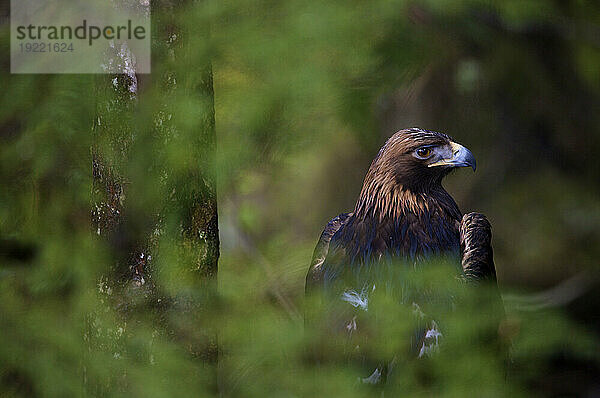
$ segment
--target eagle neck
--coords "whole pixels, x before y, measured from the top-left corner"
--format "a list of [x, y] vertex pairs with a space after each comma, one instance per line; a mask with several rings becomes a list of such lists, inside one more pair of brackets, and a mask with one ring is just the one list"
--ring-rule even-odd
[[391, 175], [386, 178], [372, 179], [366, 179], [355, 207], [354, 214], [357, 219], [373, 219], [380, 222], [384, 220], [400, 220], [409, 213], [419, 216], [431, 213], [434, 206], [451, 218], [460, 219], [460, 212], [454, 200], [443, 187], [439, 181], [429, 184], [424, 184], [416, 189], [406, 187], [396, 181]]

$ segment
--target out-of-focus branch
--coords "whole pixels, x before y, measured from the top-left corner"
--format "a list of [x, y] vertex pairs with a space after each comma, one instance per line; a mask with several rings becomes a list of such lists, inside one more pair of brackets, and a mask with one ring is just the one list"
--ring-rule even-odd
[[548, 308], [552, 308], [564, 306], [568, 304], [587, 293], [592, 287], [597, 280], [584, 271], [577, 274], [551, 288], [538, 293], [528, 294], [507, 294], [503, 295], [504, 302], [507, 307], [518, 311], [535, 311]]

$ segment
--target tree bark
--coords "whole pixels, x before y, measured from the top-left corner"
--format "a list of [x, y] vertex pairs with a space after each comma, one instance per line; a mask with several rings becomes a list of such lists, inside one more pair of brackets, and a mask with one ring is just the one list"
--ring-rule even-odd
[[113, 264], [101, 283], [101, 293], [110, 287], [110, 302], [130, 324], [132, 319], [145, 316], [157, 320], [156, 332], [181, 343], [192, 356], [213, 365], [217, 359], [216, 333], [203, 317], [213, 301], [216, 285], [219, 243], [215, 174], [213, 162], [216, 143], [212, 70], [207, 50], [193, 48], [192, 38], [208, 37], [208, 31], [194, 26], [186, 16], [190, 3], [161, 0], [152, 3], [152, 75], [139, 75], [131, 71], [132, 54], [120, 51], [113, 61], [123, 65], [122, 73], [99, 77], [97, 84], [97, 117], [94, 122], [92, 156], [93, 188], [92, 228], [95, 234], [106, 243]]

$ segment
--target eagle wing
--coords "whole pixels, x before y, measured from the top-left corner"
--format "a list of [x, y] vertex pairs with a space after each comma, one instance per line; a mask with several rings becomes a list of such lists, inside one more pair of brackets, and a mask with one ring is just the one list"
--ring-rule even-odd
[[[491, 241], [491, 226], [485, 215], [478, 213], [470, 213], [463, 216], [460, 227], [460, 235], [463, 275], [468, 283], [487, 285], [487, 295], [485, 291], [480, 292], [477, 305], [497, 319], [487, 331], [488, 340], [484, 340], [483, 345], [492, 342], [500, 356], [507, 366], [510, 362], [510, 339], [501, 333], [502, 326], [505, 316], [504, 303], [497, 282], [496, 270], [494, 265]], [[486, 336], [485, 332], [482, 336]]]
[[309, 271], [306, 278], [306, 286], [305, 291], [307, 293], [317, 286], [322, 285], [324, 281], [324, 265], [325, 261], [328, 256], [330, 243], [333, 236], [347, 221], [352, 214], [353, 213], [343, 213], [330, 220], [323, 231], [315, 248], [312, 259]]
[[460, 229], [460, 240], [462, 259], [462, 267], [465, 278], [470, 282], [483, 281], [491, 281], [496, 282], [496, 271], [493, 259], [493, 251], [491, 243], [491, 226], [484, 214], [472, 212], [464, 215], [461, 222]]

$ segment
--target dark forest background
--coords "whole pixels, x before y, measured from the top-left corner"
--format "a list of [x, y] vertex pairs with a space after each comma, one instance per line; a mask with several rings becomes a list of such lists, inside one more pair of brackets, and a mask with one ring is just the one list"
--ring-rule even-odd
[[[0, 341], [0, 396], [321, 396], [379, 396], [380, 392], [356, 387], [354, 370], [338, 363], [315, 375], [302, 350], [306, 337], [302, 331], [304, 280], [316, 240], [329, 219], [353, 208], [368, 166], [382, 144], [397, 130], [414, 126], [445, 132], [472, 151], [477, 159], [477, 173], [459, 169], [444, 184], [464, 212], [477, 211], [486, 214], [492, 224], [495, 261], [507, 312], [505, 327], [513, 341], [512, 368], [506, 372], [466, 342], [449, 357], [441, 355], [424, 381], [416, 364], [390, 395], [593, 396], [599, 393], [600, 312], [597, 297], [600, 244], [600, 2], [578, 0], [462, 1], [152, 1], [153, 74], [140, 76], [10, 75], [8, 18], [0, 26]], [[457, 317], [457, 325], [477, 323], [477, 313]], [[2, 16], [9, 16], [9, 5], [1, 4]]]

